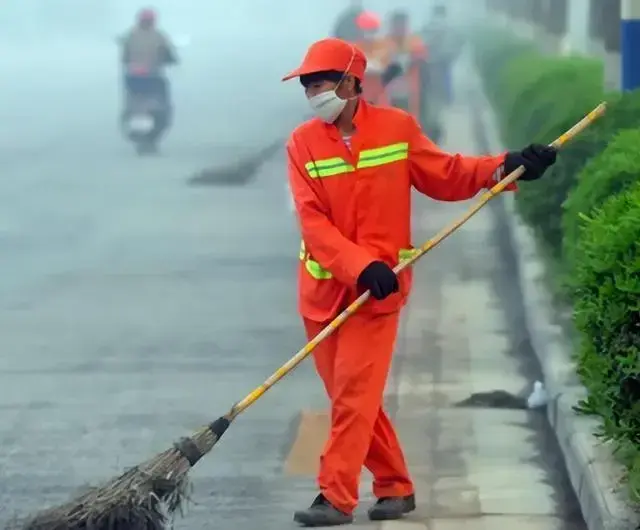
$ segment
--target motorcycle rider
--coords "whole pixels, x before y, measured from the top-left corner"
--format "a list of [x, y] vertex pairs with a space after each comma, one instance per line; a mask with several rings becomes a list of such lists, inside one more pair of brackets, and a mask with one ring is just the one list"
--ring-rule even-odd
[[130, 108], [131, 100], [135, 95], [152, 94], [160, 98], [166, 111], [165, 118], [168, 122], [172, 108], [169, 85], [164, 73], [165, 66], [177, 63], [177, 58], [174, 47], [167, 36], [156, 28], [157, 15], [152, 8], [144, 8], [137, 15], [137, 24], [123, 37], [122, 55], [121, 59], [124, 70], [126, 97], [126, 103], [123, 119], [127, 116]]

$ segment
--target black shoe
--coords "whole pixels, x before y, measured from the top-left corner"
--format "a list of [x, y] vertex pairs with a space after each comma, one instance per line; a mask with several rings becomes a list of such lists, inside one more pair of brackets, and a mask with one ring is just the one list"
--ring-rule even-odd
[[413, 511], [416, 509], [415, 494], [402, 497], [385, 497], [378, 499], [375, 505], [370, 508], [368, 512], [369, 519], [373, 521], [396, 520]]
[[353, 516], [342, 512], [337, 509], [321, 494], [319, 494], [308, 509], [294, 512], [294, 521], [305, 527], [316, 527], [335, 526], [349, 524], [353, 522]]

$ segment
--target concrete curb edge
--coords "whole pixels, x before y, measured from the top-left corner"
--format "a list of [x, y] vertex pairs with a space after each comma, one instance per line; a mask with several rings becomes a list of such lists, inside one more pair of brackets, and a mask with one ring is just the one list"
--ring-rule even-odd
[[[619, 485], [624, 470], [614, 459], [610, 448], [602, 443], [593, 434], [599, 426], [598, 420], [577, 415], [572, 408], [586, 394], [586, 390], [579, 382], [572, 357], [570, 340], [559, 325], [552, 320], [557, 312], [553, 307], [550, 294], [542, 282], [545, 266], [539, 257], [535, 240], [529, 228], [525, 226], [516, 213], [513, 194], [506, 194], [497, 199], [503, 201], [507, 216], [509, 233], [518, 268], [518, 281], [522, 293], [526, 324], [529, 332], [532, 347], [540, 363], [550, 400], [547, 410], [548, 419], [555, 433], [565, 461], [570, 480], [579, 502], [583, 516], [589, 530], [629, 530], [639, 528], [640, 516], [631, 508], [624, 486]], [[490, 150], [498, 153], [504, 149], [500, 140], [494, 114], [484, 95], [480, 94], [481, 100], [478, 106], [478, 112]]]

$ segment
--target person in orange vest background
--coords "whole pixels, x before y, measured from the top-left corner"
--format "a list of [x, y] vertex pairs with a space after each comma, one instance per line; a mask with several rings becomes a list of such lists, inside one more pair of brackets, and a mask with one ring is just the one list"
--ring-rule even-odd
[[428, 51], [421, 37], [415, 34], [410, 33], [408, 15], [405, 11], [399, 10], [391, 14], [389, 33], [382, 44], [386, 51], [389, 64], [393, 63], [399, 67], [402, 74], [393, 79], [387, 86], [387, 91], [391, 104], [404, 109], [411, 113], [418, 121], [422, 122], [424, 116], [423, 85], [423, 69], [427, 56]]
[[441, 151], [422, 131], [415, 117], [401, 109], [371, 105], [361, 95], [367, 62], [364, 52], [353, 44], [333, 37], [312, 43], [299, 67], [284, 77], [283, 81], [298, 77], [316, 117], [295, 128], [287, 142], [288, 176], [302, 237], [299, 272], [299, 309], [308, 339], [312, 339], [357, 296], [369, 289], [373, 298], [314, 350], [314, 362], [331, 403], [331, 431], [320, 460], [318, 483], [320, 493], [308, 508], [295, 512], [294, 520], [304, 526], [333, 526], [351, 523], [358, 500], [359, 482], [363, 465], [373, 473], [373, 491], [378, 501], [367, 512], [371, 520], [399, 519], [416, 508], [415, 491], [397, 435], [383, 407], [383, 395], [396, 339], [401, 308], [405, 305], [412, 281], [409, 269], [397, 275], [392, 268], [411, 255], [411, 188], [439, 201], [467, 200], [524, 164], [524, 180], [537, 180], [556, 159], [555, 149], [535, 143], [521, 151], [491, 156], [468, 156]]
[[381, 105], [388, 105], [389, 101], [386, 95], [384, 80], [384, 74], [388, 64], [388, 60], [385, 47], [381, 42], [379, 32], [381, 25], [381, 20], [375, 13], [368, 11], [363, 11], [356, 19], [356, 23], [361, 32], [362, 38], [356, 43], [363, 51], [367, 59], [367, 67], [363, 81], [363, 97], [369, 102]]

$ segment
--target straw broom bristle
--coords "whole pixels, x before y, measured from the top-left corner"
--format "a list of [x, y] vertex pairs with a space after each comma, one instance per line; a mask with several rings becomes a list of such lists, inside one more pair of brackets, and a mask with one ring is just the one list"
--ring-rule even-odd
[[102, 487], [90, 489], [64, 505], [47, 509], [31, 518], [10, 525], [25, 530], [164, 530], [177, 512], [182, 512], [184, 505], [189, 499], [190, 487], [187, 475], [192, 466], [211, 450], [231, 422], [223, 416], [207, 427], [202, 429], [189, 438], [184, 438], [171, 449], [160, 454], [145, 463], [128, 470]]
[[261, 166], [282, 147], [282, 140], [277, 140], [251, 156], [228, 167], [214, 167], [203, 170], [191, 177], [188, 182], [191, 185], [235, 185], [240, 186], [248, 183], [254, 179]]

